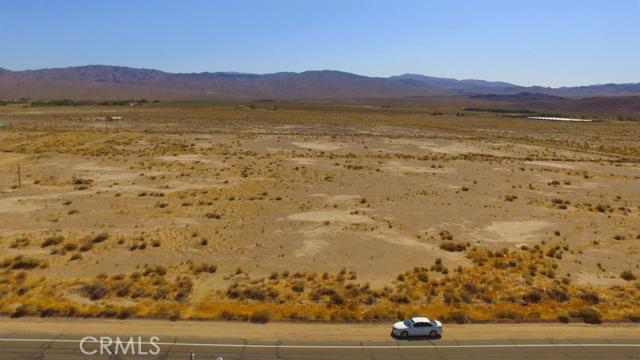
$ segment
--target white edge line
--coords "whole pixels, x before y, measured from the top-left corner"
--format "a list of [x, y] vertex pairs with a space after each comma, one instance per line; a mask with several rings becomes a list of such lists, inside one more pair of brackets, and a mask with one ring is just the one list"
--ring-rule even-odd
[[[559, 343], [537, 344], [485, 344], [451, 345], [410, 345], [406, 346], [390, 345], [281, 345], [259, 344], [236, 344], [214, 343], [193, 343], [153, 342], [157, 345], [165, 345], [201, 347], [221, 347], [244, 348], [281, 348], [304, 349], [409, 349], [413, 348], [420, 349], [474, 348], [524, 348], [583, 347], [640, 347], [640, 343], [587, 343], [583, 344], [575, 343]], [[39, 342], [62, 343], [80, 343], [82, 340], [66, 339], [48, 339], [0, 338], [0, 342]], [[88, 340], [84, 343], [99, 343], [99, 341]], [[150, 345], [152, 342], [141, 342], [139, 344]]]

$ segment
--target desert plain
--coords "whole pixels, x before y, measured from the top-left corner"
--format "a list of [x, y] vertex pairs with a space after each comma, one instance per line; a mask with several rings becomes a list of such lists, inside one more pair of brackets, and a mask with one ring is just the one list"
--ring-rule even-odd
[[640, 127], [637, 122], [608, 120], [579, 123], [524, 119], [493, 112], [465, 111], [453, 104], [375, 103], [198, 103], [162, 102], [122, 106], [29, 106], [14, 103], [0, 108], [0, 240], [0, 313], [10, 316], [202, 319], [235, 320], [386, 321], [422, 313], [450, 322], [515, 321], [639, 321], [640, 313]]

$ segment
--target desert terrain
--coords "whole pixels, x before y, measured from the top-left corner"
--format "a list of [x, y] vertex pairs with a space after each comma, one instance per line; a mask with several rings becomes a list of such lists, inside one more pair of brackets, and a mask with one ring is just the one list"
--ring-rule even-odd
[[494, 112], [466, 111], [452, 103], [300, 103], [162, 102], [131, 106], [30, 106], [18, 103], [0, 106], [0, 212], [0, 313], [9, 316], [202, 319], [237, 320], [384, 321], [422, 313], [450, 322], [491, 321], [569, 321], [640, 320], [640, 127], [637, 122], [607, 120], [598, 122], [568, 123], [517, 118]]

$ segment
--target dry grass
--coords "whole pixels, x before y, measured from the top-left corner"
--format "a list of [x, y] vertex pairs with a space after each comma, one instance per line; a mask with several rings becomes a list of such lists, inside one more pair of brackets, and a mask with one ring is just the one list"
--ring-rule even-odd
[[[8, 159], [1, 169], [11, 172], [19, 161], [25, 171], [21, 190], [11, 176], [0, 180], [4, 204], [15, 207], [16, 215], [0, 215], [7, 228], [0, 235], [1, 264], [0, 310], [7, 315], [110, 317], [213, 318], [262, 322], [286, 319], [318, 321], [371, 321], [397, 319], [421, 312], [451, 322], [548, 320], [597, 322], [604, 319], [638, 319], [640, 291], [637, 279], [638, 193], [629, 184], [637, 183], [638, 126], [621, 123], [568, 124], [528, 121], [483, 113], [462, 115], [458, 104], [418, 104], [400, 101], [392, 104], [281, 104], [276, 112], [240, 104], [155, 104], [134, 109], [116, 108], [125, 118], [122, 129], [102, 129], [91, 119], [104, 113], [102, 107], [52, 108], [41, 114], [27, 109], [0, 109], [10, 126], [0, 134], [0, 149]], [[535, 231], [519, 233], [520, 220], [530, 218], [545, 223]], [[307, 220], [288, 220], [288, 215], [313, 213], [329, 217]], [[621, 259], [620, 264], [606, 258], [610, 252]], [[338, 271], [346, 263], [359, 271]], [[496, 219], [514, 220], [505, 225]]]
[[[368, 283], [358, 283], [356, 273], [345, 270], [335, 273], [275, 273], [263, 278], [238, 277], [225, 291], [209, 291], [205, 297], [195, 301], [190, 300], [195, 289], [191, 278], [182, 274], [186, 268], [168, 268], [148, 265], [141, 271], [127, 274], [99, 275], [95, 279], [66, 282], [52, 282], [13, 270], [13, 263], [38, 264], [22, 259], [7, 261], [0, 285], [3, 296], [0, 305], [2, 312], [12, 315], [117, 317], [217, 318], [264, 322], [272, 320], [297, 319], [320, 321], [367, 321], [390, 320], [426, 311], [449, 322], [500, 320], [506, 321], [557, 320], [564, 322], [576, 319], [589, 323], [600, 323], [604, 319], [637, 319], [629, 309], [638, 307], [637, 301], [640, 296], [640, 283], [601, 289], [574, 285], [569, 278], [557, 278], [555, 259], [546, 255], [550, 248], [538, 246], [525, 250], [509, 250], [491, 251], [474, 247], [466, 252], [473, 266], [458, 268], [446, 275], [442, 275], [445, 265], [441, 260], [430, 267], [418, 267], [400, 274], [390, 287], [372, 288]], [[190, 266], [195, 273], [211, 272], [211, 265]], [[76, 295], [89, 301], [74, 301]], [[233, 276], [244, 274], [240, 269]]]

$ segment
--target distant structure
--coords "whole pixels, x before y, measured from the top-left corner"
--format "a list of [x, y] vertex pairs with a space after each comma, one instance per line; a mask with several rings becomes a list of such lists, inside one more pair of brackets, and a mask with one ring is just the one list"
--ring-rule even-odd
[[589, 119], [567, 118], [557, 117], [549, 117], [533, 116], [529, 116], [528, 119], [542, 120], [555, 121], [577, 122], [592, 122], [595, 120]]
[[116, 123], [116, 127], [120, 126], [119, 125], [119, 122], [124, 118], [121, 116], [106, 116], [104, 117], [100, 117], [96, 119], [99, 120], [104, 120], [105, 124], [105, 129], [108, 128], [108, 124], [111, 123]]

